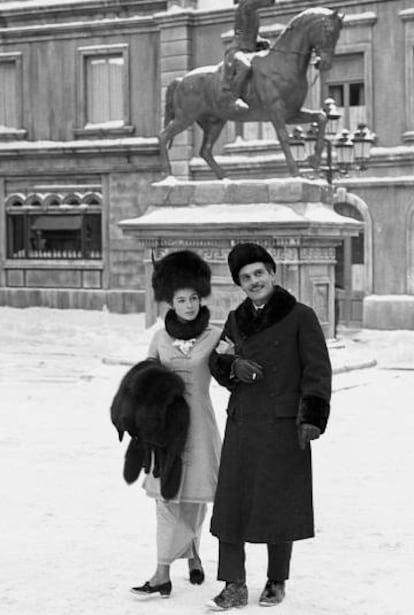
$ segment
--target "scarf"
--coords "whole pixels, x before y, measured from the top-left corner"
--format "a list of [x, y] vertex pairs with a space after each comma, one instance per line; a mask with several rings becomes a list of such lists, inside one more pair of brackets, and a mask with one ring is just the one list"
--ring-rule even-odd
[[172, 337], [179, 340], [190, 340], [199, 337], [207, 327], [209, 323], [210, 312], [207, 306], [201, 306], [198, 315], [194, 320], [183, 322], [178, 319], [174, 310], [170, 309], [165, 316], [165, 328], [168, 334]]

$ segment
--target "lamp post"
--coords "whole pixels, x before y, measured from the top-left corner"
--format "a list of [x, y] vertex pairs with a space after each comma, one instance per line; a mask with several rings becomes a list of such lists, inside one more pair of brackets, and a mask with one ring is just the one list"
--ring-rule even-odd
[[[319, 165], [319, 171], [324, 172], [328, 183], [332, 185], [335, 173], [345, 175], [351, 170], [366, 170], [370, 154], [370, 150], [377, 137], [364, 123], [359, 123], [357, 129], [352, 133], [346, 129], [337, 134], [337, 125], [341, 116], [333, 98], [327, 98], [324, 102], [323, 108], [327, 116], [327, 121], [324, 139], [327, 159]], [[300, 166], [304, 166], [308, 157], [313, 154], [318, 131], [317, 123], [311, 125], [306, 134], [299, 126], [294, 129], [290, 137], [290, 144], [293, 156]]]

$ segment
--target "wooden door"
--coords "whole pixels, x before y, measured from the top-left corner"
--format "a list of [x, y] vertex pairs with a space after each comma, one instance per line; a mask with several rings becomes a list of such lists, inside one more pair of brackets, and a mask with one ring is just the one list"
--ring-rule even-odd
[[[362, 307], [365, 294], [365, 273], [364, 250], [364, 233], [362, 230], [356, 237], [345, 237], [341, 243], [336, 249], [335, 281], [336, 316], [337, 323], [353, 327], [362, 327], [363, 312]], [[362, 221], [362, 217], [359, 211], [354, 207], [348, 203], [336, 203], [335, 210], [339, 214]]]

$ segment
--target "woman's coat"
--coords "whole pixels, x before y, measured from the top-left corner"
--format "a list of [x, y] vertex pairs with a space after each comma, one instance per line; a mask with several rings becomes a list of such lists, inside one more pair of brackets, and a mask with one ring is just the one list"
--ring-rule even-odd
[[[314, 311], [309, 307], [297, 302], [291, 294], [277, 286], [272, 298], [260, 313], [256, 313], [250, 299], [245, 300], [235, 311], [230, 313], [221, 337], [233, 351], [220, 352], [220, 347], [211, 354], [210, 367], [214, 377], [231, 391], [227, 412], [228, 416], [211, 527], [211, 532], [222, 541], [233, 542], [273, 543], [307, 538], [314, 535], [311, 457], [310, 445], [303, 450], [299, 446], [297, 428], [300, 423], [313, 423], [324, 431], [328, 417], [331, 388], [331, 367], [323, 333]], [[264, 377], [249, 384], [238, 381], [233, 377], [231, 366], [235, 356], [253, 360], [263, 367]]]
[[[190, 425], [182, 459], [183, 463], [181, 484], [177, 496], [171, 501], [204, 502], [213, 501], [216, 488], [221, 445], [221, 441], [209, 392], [211, 376], [208, 364], [209, 356], [217, 344], [221, 331], [209, 324], [202, 334], [197, 338], [187, 354], [180, 348], [175, 339], [169, 335], [164, 328], [156, 332], [151, 342], [148, 354], [149, 358], [154, 358], [181, 376], [185, 384], [185, 398], [190, 408]], [[149, 497], [161, 498], [159, 481], [150, 472], [143, 483]]]

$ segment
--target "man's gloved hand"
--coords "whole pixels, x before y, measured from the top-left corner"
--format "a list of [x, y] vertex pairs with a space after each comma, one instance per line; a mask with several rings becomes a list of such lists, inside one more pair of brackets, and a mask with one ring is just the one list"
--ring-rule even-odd
[[236, 378], [242, 382], [251, 384], [263, 378], [263, 370], [261, 366], [254, 361], [246, 359], [240, 358], [236, 358], [232, 365], [232, 371]]
[[301, 449], [305, 450], [307, 444], [312, 440], [319, 438], [321, 431], [318, 427], [308, 423], [303, 423], [298, 426], [298, 430], [299, 444]]

